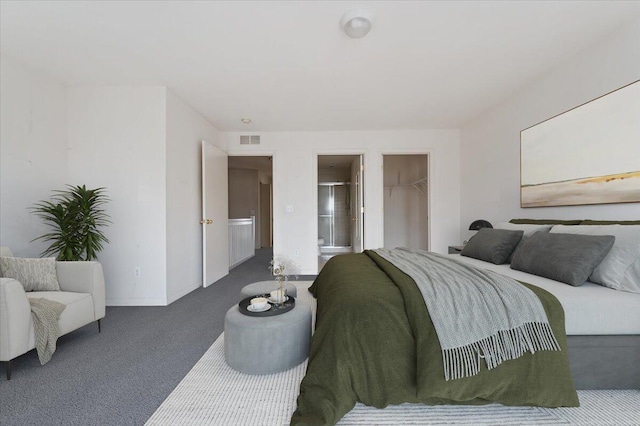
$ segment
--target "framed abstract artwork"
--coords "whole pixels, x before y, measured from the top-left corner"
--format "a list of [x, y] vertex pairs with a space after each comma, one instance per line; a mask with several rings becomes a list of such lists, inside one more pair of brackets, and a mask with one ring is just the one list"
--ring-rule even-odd
[[538, 207], [640, 202], [640, 80], [584, 104], [521, 131], [521, 207]]

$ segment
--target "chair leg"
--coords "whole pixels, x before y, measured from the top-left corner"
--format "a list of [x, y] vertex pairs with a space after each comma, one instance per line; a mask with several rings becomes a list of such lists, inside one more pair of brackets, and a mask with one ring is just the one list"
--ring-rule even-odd
[[7, 380], [11, 380], [11, 361], [4, 361], [4, 363], [6, 374]]
[[99, 319], [97, 321], [99, 334], [101, 331], [101, 320]]

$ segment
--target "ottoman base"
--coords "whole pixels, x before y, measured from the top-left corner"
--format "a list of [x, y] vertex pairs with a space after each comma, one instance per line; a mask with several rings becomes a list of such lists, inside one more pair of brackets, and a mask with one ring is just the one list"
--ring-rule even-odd
[[311, 309], [306, 305], [301, 303], [296, 305], [294, 309], [284, 314], [270, 317], [253, 317], [242, 314], [237, 305], [232, 307], [226, 314], [224, 331], [225, 357], [227, 364], [235, 370], [251, 374], [269, 374], [287, 370], [303, 362], [308, 356], [311, 337]]

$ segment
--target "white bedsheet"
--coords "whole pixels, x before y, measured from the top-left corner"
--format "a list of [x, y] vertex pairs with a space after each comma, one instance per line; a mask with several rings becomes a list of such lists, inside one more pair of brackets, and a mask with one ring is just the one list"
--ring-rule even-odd
[[509, 264], [497, 265], [456, 254], [455, 258], [480, 268], [488, 269], [527, 283], [543, 288], [553, 294], [561, 303], [565, 312], [566, 335], [640, 335], [640, 294], [636, 294], [612, 289], [589, 282], [579, 287], [575, 287], [542, 277], [511, 269]]

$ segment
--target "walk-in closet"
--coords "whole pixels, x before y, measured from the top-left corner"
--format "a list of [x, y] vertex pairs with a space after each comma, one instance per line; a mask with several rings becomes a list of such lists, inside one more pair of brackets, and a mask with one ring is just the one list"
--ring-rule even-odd
[[383, 171], [384, 235], [384, 248], [402, 247], [425, 250], [429, 250], [429, 183], [428, 179], [429, 159], [428, 154], [412, 154], [408, 155], [383, 155]]

